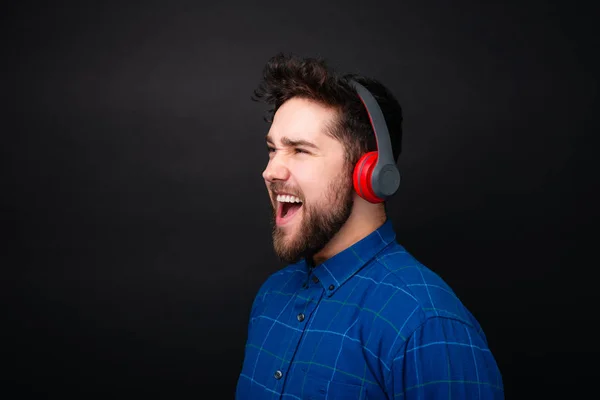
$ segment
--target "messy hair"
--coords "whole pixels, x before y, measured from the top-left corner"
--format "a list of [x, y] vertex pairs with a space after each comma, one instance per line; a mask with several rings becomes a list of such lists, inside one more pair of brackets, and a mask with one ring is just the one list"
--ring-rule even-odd
[[254, 91], [253, 100], [263, 102], [271, 106], [265, 118], [266, 122], [271, 122], [275, 113], [284, 102], [295, 97], [303, 98], [314, 101], [337, 110], [338, 117], [325, 132], [345, 145], [346, 161], [352, 165], [366, 152], [376, 150], [376, 140], [367, 113], [354, 88], [349, 84], [349, 80], [354, 80], [368, 89], [378, 102], [387, 124], [395, 161], [400, 156], [402, 133], [402, 108], [391, 92], [377, 80], [356, 74], [341, 75], [330, 69], [323, 58], [301, 58], [297, 56], [280, 53], [270, 58], [264, 68], [262, 80]]

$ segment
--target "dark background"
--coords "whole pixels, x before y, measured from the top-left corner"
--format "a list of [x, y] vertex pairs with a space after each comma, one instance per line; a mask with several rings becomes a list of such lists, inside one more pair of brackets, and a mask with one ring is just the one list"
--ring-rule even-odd
[[598, 378], [598, 286], [595, 280], [598, 212], [597, 174], [593, 167], [598, 81], [596, 14], [592, 6], [531, 1], [514, 4], [461, 1], [234, 2], [114, 2], [49, 3], [21, 1], [2, 9], [2, 225], [4, 234], [2, 255], [2, 387], [16, 399], [34, 393], [43, 398], [74, 394], [120, 398], [151, 394], [172, 398], [232, 398], [242, 361], [249, 307], [260, 284], [281, 266], [271, 251], [268, 201], [261, 175], [266, 163], [264, 107], [249, 101], [267, 59], [278, 52], [324, 57], [343, 72], [358, 72], [381, 79], [396, 94], [405, 110], [404, 150], [399, 162], [403, 177], [402, 189], [388, 204], [400, 244], [446, 280], [481, 322], [502, 372], [507, 398], [540, 398], [550, 394], [580, 394]]

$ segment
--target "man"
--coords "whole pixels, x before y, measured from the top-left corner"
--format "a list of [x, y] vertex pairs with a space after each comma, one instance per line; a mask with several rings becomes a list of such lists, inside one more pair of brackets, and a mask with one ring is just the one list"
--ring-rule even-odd
[[358, 82], [374, 96], [385, 117], [395, 160], [400, 155], [402, 111], [399, 104], [390, 92], [377, 81], [354, 75], [340, 76], [330, 70], [322, 60], [277, 55], [267, 62], [262, 83], [255, 92], [256, 98], [273, 106], [273, 118], [266, 138], [269, 160], [263, 175], [273, 209], [273, 244], [277, 255], [289, 265], [269, 277], [261, 287], [252, 305], [244, 360], [236, 391], [236, 399], [358, 399], [503, 398], [502, 377], [479, 324], [442, 279], [415, 259], [398, 243], [383, 201], [367, 201], [353, 186], [353, 169], [364, 154], [378, 149], [367, 109], [351, 82]]

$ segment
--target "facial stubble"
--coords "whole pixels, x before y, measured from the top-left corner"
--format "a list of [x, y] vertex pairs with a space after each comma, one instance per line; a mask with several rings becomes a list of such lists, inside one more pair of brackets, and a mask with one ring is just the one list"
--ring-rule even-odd
[[274, 250], [281, 261], [288, 263], [294, 263], [303, 258], [309, 260], [327, 245], [347, 221], [352, 211], [353, 202], [351, 172], [346, 168], [340, 175], [333, 179], [328, 188], [325, 198], [318, 204], [309, 204], [305, 202], [302, 207], [302, 222], [293, 238], [287, 237], [284, 231], [275, 224], [275, 208], [272, 219], [273, 229], [272, 233]]

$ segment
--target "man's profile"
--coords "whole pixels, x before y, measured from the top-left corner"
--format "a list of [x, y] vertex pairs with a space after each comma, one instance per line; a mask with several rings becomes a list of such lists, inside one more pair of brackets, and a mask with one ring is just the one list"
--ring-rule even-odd
[[330, 69], [323, 60], [278, 54], [267, 62], [262, 81], [255, 92], [255, 98], [273, 106], [266, 142], [269, 158], [263, 176], [273, 209], [273, 245], [277, 256], [288, 265], [271, 275], [261, 286], [251, 308], [244, 360], [236, 391], [236, 399], [347, 399], [504, 398], [502, 377], [479, 323], [440, 277], [417, 260], [398, 243], [384, 201], [377, 201], [357, 190], [354, 174], [364, 155], [378, 149], [370, 116], [353, 83], [357, 83], [375, 98], [385, 118], [394, 160], [401, 154], [402, 110], [392, 93], [376, 80], [357, 75], [340, 75]]

